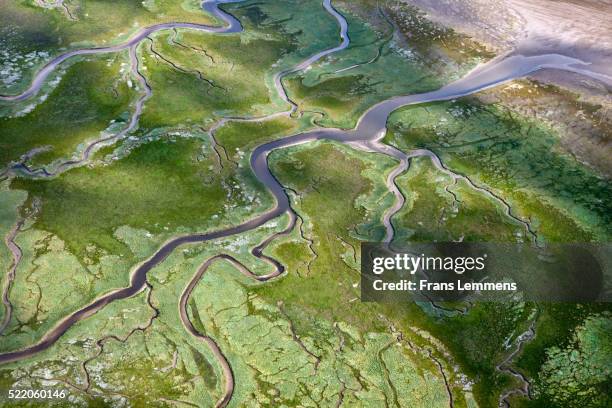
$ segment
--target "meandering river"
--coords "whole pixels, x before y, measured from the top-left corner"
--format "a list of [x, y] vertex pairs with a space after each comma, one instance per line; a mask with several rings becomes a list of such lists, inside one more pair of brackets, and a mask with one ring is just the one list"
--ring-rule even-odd
[[[394, 97], [374, 105], [361, 116], [355, 129], [349, 130], [322, 128], [289, 136], [257, 146], [250, 156], [251, 168], [258, 180], [263, 183], [275, 200], [274, 207], [241, 224], [215, 231], [180, 236], [166, 242], [149, 258], [136, 266], [131, 273], [129, 286], [106, 293], [87, 305], [65, 317], [36, 343], [23, 349], [0, 354], [0, 364], [24, 359], [49, 348], [72, 326], [95, 313], [114, 301], [134, 296], [147, 286], [147, 274], [180, 246], [210, 241], [250, 231], [286, 213], [290, 215], [292, 222], [289, 228], [295, 226], [295, 217], [285, 190], [271, 172], [268, 165], [268, 156], [274, 150], [319, 140], [330, 140], [362, 146], [396, 158], [400, 163], [387, 179], [387, 185], [396, 196], [396, 204], [386, 213], [383, 221], [387, 230], [385, 240], [390, 241], [393, 236], [391, 217], [402, 207], [403, 201], [394, 179], [407, 168], [408, 158], [420, 155], [430, 157], [438, 168], [448, 171], [431, 151], [419, 151], [406, 154], [381, 142], [389, 115], [401, 106], [454, 99], [481, 91], [546, 68], [587, 71], [587, 64], [577, 59], [555, 54], [533, 56], [514, 55], [496, 59], [473, 70], [462, 78], [434, 91], [412, 95]], [[221, 34], [237, 33], [243, 30], [240, 21], [219, 9], [218, 4], [238, 1], [207, 0], [202, 3], [203, 8], [226, 24], [217, 27], [190, 23], [174, 22], [155, 25], [141, 29], [125, 42], [114, 46], [76, 50], [58, 56], [45, 65], [35, 76], [30, 86], [22, 94], [0, 97], [4, 101], [22, 101], [38, 93], [48, 77], [60, 64], [74, 56], [114, 52], [129, 49], [132, 60], [133, 69], [147, 91], [145, 97], [137, 107], [137, 116], [141, 112], [144, 101], [152, 91], [138, 72], [135, 50], [136, 45], [147, 36], [157, 31], [178, 28], [186, 28]], [[220, 123], [229, 120], [265, 120], [276, 115], [293, 113], [297, 107], [288, 97], [282, 84], [282, 77], [305, 69], [329, 54], [343, 50], [349, 46], [348, 25], [344, 17], [333, 8], [330, 0], [323, 0], [323, 6], [338, 22], [340, 29], [340, 41], [339, 45], [316, 54], [288, 70], [278, 73], [274, 79], [275, 87], [281, 98], [291, 105], [291, 110], [262, 118], [223, 118]], [[212, 261], [210, 259], [196, 274], [181, 297], [179, 308], [184, 324], [193, 335], [200, 336], [189, 321], [186, 310], [187, 300], [196, 283]], [[218, 357], [226, 375], [231, 375], [231, 368], [223, 364], [224, 358], [217, 345], [203, 337]], [[276, 272], [270, 276], [253, 278], [266, 280], [277, 276], [284, 270], [277, 265]], [[255, 256], [263, 257], [261, 249], [263, 244], [253, 252]], [[226, 383], [226, 393], [231, 397], [232, 384]], [[221, 255], [213, 259], [223, 259], [235, 263], [233, 259]], [[135, 127], [134, 115], [127, 132]], [[509, 206], [506, 212], [511, 216]]]

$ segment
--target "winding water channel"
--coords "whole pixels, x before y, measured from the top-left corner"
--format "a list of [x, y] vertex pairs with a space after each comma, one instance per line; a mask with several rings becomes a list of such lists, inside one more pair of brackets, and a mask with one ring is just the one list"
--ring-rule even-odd
[[[350, 130], [323, 128], [289, 136], [257, 146], [250, 156], [250, 165], [255, 175], [275, 199], [274, 207], [238, 225], [215, 231], [179, 236], [164, 243], [151, 257], [134, 267], [131, 273], [129, 286], [108, 292], [87, 305], [65, 317], [37, 342], [26, 348], [0, 354], [0, 364], [21, 360], [49, 348], [72, 326], [94, 314], [111, 302], [133, 296], [147, 287], [147, 274], [180, 246], [211, 241], [250, 231], [284, 214], [289, 214], [289, 224], [285, 230], [270, 237], [253, 250], [253, 255], [272, 263], [276, 271], [266, 276], [256, 276], [229, 255], [221, 254], [206, 261], [189, 282], [179, 301], [179, 310], [183, 323], [189, 332], [207, 343], [219, 361], [226, 378], [225, 393], [218, 406], [226, 405], [233, 391], [233, 380], [231, 368], [214, 340], [197, 332], [190, 321], [187, 312], [187, 301], [196, 284], [213, 261], [224, 260], [232, 263], [244, 274], [261, 282], [274, 278], [284, 273], [284, 267], [277, 261], [263, 254], [263, 249], [277, 236], [291, 231], [295, 225], [296, 215], [291, 208], [289, 199], [283, 187], [269, 170], [268, 157], [272, 151], [318, 140], [332, 140], [388, 155], [398, 160], [400, 164], [387, 176], [387, 185], [396, 198], [396, 203], [385, 213], [383, 221], [386, 228], [385, 242], [390, 242], [393, 237], [392, 217], [403, 206], [403, 197], [394, 180], [408, 168], [409, 158], [427, 155], [437, 168], [457, 179], [463, 179], [472, 187], [488, 195], [506, 208], [506, 214], [532, 232], [526, 222], [512, 215], [510, 207], [502, 198], [483, 188], [474, 185], [467, 177], [455, 174], [443, 165], [438, 157], [431, 151], [421, 150], [405, 153], [381, 142], [389, 115], [402, 106], [453, 99], [472, 94], [545, 68], [588, 71], [584, 62], [573, 58], [555, 54], [532, 56], [514, 55], [496, 59], [473, 70], [462, 78], [435, 91], [412, 95], [394, 97], [374, 105], [361, 116], [356, 127]], [[147, 36], [159, 30], [186, 28], [222, 34], [239, 33], [243, 28], [237, 19], [219, 9], [218, 4], [234, 2], [241, 0], [206, 0], [201, 6], [226, 24], [218, 27], [190, 23], [174, 22], [155, 25], [141, 29], [124, 43], [108, 47], [90, 48], [72, 51], [54, 58], [37, 73], [28, 89], [18, 95], [0, 96], [4, 101], [21, 101], [33, 96], [39, 91], [48, 77], [61, 63], [74, 56], [114, 52], [129, 49], [133, 74], [138, 78], [146, 92], [139, 99], [129, 125], [118, 136], [123, 136], [136, 127], [144, 103], [152, 91], [138, 70], [136, 47]], [[212, 129], [211, 133], [229, 120], [260, 121], [279, 115], [290, 115], [298, 106], [290, 100], [282, 84], [283, 76], [303, 70], [327, 55], [347, 48], [349, 44], [347, 20], [331, 6], [331, 0], [323, 0], [323, 6], [338, 22], [340, 29], [340, 45], [320, 52], [289, 69], [275, 75], [274, 83], [279, 96], [291, 106], [290, 110], [259, 118], [224, 118]], [[94, 146], [90, 145], [85, 152], [84, 161]], [[64, 170], [77, 162], [65, 163]]]

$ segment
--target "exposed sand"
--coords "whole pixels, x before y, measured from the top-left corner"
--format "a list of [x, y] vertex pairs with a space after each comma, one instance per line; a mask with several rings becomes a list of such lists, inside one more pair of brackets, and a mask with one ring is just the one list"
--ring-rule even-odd
[[600, 78], [585, 78], [583, 75], [557, 72], [547, 72], [537, 75], [539, 79], [584, 90], [588, 89], [592, 94], [607, 95], [612, 86], [612, 0], [406, 0], [402, 0], [425, 11], [430, 19], [453, 28], [487, 44], [501, 53], [512, 52], [527, 55], [547, 53], [557, 53], [577, 58], [590, 64], [586, 69], [597, 74]]

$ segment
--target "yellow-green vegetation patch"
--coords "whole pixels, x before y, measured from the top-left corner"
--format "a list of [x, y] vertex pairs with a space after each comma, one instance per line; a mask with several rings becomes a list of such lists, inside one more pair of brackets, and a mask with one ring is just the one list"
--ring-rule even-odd
[[0, 53], [0, 93], [18, 93], [24, 89], [41, 66], [53, 57], [68, 50], [90, 46], [107, 46], [124, 41], [140, 28], [154, 24], [175, 21], [223, 24], [213, 20], [210, 15], [203, 11], [198, 0], [150, 0], [141, 2], [127, 1], [92, 0], [66, 0], [57, 2], [59, 6], [50, 8], [39, 7], [40, 1], [19, 1], [1, 0], [0, 5], [0, 31], [2, 39], [0, 43], [4, 52]]
[[[310, 242], [310, 260], [295, 261], [290, 248], [277, 252], [281, 261], [293, 270], [285, 279], [258, 288], [258, 294], [271, 302], [281, 299], [308, 312], [330, 321], [343, 321], [367, 332], [379, 327], [378, 320], [372, 317], [373, 309], [358, 301], [359, 291], [357, 284], [360, 274], [343, 261], [342, 255], [349, 253], [350, 258], [358, 259], [359, 237], [376, 237], [381, 235], [380, 217], [377, 224], [372, 221], [374, 217], [366, 207], [357, 204], [358, 200], [367, 205], [365, 197], [384, 186], [383, 171], [373, 180], [364, 175], [365, 171], [375, 169], [374, 160], [362, 160], [365, 154], [357, 153], [350, 154], [350, 149], [332, 142], [318, 142], [293, 147], [274, 152], [269, 159], [273, 174], [286, 186], [292, 190], [293, 204], [305, 221], [304, 235]], [[370, 205], [377, 215], [382, 208], [374, 206], [375, 201]], [[359, 226], [371, 223], [372, 232]], [[388, 166], [390, 161], [380, 161]], [[378, 155], [370, 155], [379, 159]]]
[[287, 117], [281, 117], [264, 121], [250, 122], [243, 122], [237, 121], [229, 122], [215, 132], [215, 136], [219, 144], [223, 146], [227, 153], [234, 161], [238, 161], [245, 155], [245, 151], [253, 150], [257, 146], [265, 142], [295, 133], [299, 125], [297, 121]]
[[[279, 299], [277, 303], [268, 303], [233, 280], [227, 273], [227, 265], [217, 265], [206, 275], [193, 293], [192, 314], [197, 314], [202, 331], [216, 339], [226, 354], [235, 374], [236, 386], [234, 400], [237, 405], [254, 406], [264, 405], [283, 406], [335, 406], [338, 402], [352, 406], [376, 406], [395, 401], [403, 405], [410, 401], [411, 406], [440, 406], [449, 402], [441, 374], [431, 368], [422, 370], [414, 361], [422, 357], [413, 353], [389, 333], [361, 333], [354, 327], [321, 319], [316, 320], [298, 307]], [[299, 321], [314, 321], [308, 333], [301, 331]]]
[[[31, 228], [19, 233], [15, 240], [16, 244], [22, 249], [23, 256], [19, 264], [9, 298], [13, 308], [13, 315], [5, 333], [6, 337], [0, 347], [4, 351], [19, 349], [37, 341], [63, 317], [97, 297], [101, 293], [114, 288], [122, 287], [128, 284], [128, 272], [131, 267], [130, 260], [100, 250], [95, 263], [89, 258], [79, 259], [65, 248], [65, 243], [55, 235]], [[89, 255], [96, 248], [88, 247]]]
[[411, 241], [420, 242], [447, 242], [459, 240], [481, 242], [493, 241], [508, 242], [528, 242], [530, 237], [525, 237], [524, 227], [508, 217], [498, 202], [475, 190], [464, 181], [454, 182], [450, 176], [436, 169], [428, 156], [411, 159], [410, 167], [406, 174], [398, 178], [398, 183], [406, 199], [405, 207], [392, 219], [397, 231], [396, 238], [397, 242]]
[[282, 60], [274, 66], [279, 68], [292, 66], [318, 52], [335, 46], [340, 43], [340, 29], [335, 19], [324, 9], [320, 0], [295, 0], [262, 2], [257, 0], [251, 0], [227, 5], [227, 10], [238, 18], [246, 29], [243, 35], [248, 36], [277, 39], [289, 43], [291, 52], [283, 56]]
[[139, 49], [143, 57], [143, 71], [153, 90], [153, 96], [147, 103], [141, 123], [144, 128], [149, 129], [192, 122], [199, 123], [219, 115], [260, 115], [269, 111], [270, 107], [263, 111], [264, 106], [270, 103], [270, 91], [265, 84], [265, 72], [286, 51], [284, 42], [273, 38], [252, 38], [236, 35], [222, 37], [211, 34], [189, 32], [180, 30], [180, 35], [170, 32], [161, 33], [142, 43]]
[[610, 335], [612, 328], [612, 316], [608, 311], [597, 314], [593, 314], [586, 318], [582, 324], [576, 328], [572, 337], [565, 347], [551, 347], [546, 354], [547, 358], [543, 365], [538, 377], [536, 388], [536, 402], [529, 406], [548, 406], [552, 407], [575, 406], [587, 406], [600, 407], [609, 406], [612, 402], [608, 390], [612, 376], [612, 342]]
[[[260, 210], [265, 203], [238, 180], [233, 172], [221, 174], [213, 171], [216, 161], [210, 145], [198, 138], [167, 138], [138, 146], [126, 157], [103, 167], [75, 169], [50, 180], [33, 180], [19, 179], [14, 181], [12, 187], [29, 191], [30, 195], [42, 199], [42, 209], [36, 223], [37, 228], [54, 233], [66, 242], [68, 248], [80, 256], [84, 255], [89, 244], [93, 244], [109, 252], [129, 256], [128, 249], [113, 236], [116, 228], [126, 225], [147, 230], [155, 234], [174, 233], [206, 229], [239, 222], [243, 216]], [[77, 220], [88, 220], [84, 224]]]
[[393, 96], [423, 92], [435, 89], [459, 75], [481, 60], [477, 58], [468, 59], [457, 65], [431, 61], [415, 52], [411, 47], [411, 43], [402, 44], [393, 39], [394, 23], [387, 21], [381, 25], [371, 25], [367, 23], [355, 13], [349, 12], [355, 7], [347, 6], [348, 12], [346, 16], [349, 26], [348, 34], [351, 40], [347, 49], [337, 52], [316, 64], [306, 72], [293, 75], [285, 81], [292, 99], [298, 103], [300, 110], [322, 112], [325, 116], [317, 121], [326, 126], [353, 127], [361, 114], [372, 105]]
[[[69, 402], [75, 406], [115, 405], [125, 401], [120, 392], [104, 393], [112, 389], [112, 378], [106, 378], [108, 364], [97, 359], [108, 351], [118, 354], [126, 349], [127, 340], [136, 341], [135, 349], [143, 348], [158, 351], [154, 342], [148, 344], [142, 343], [141, 333], [150, 331], [150, 326], [156, 315], [155, 306], [150, 301], [148, 291], [144, 291], [132, 298], [112, 303], [96, 314], [96, 319], [88, 319], [78, 324], [49, 350], [41, 353], [15, 366], [8, 366], [0, 371], [0, 388], [4, 390], [22, 388], [39, 388], [64, 390], [68, 398], [55, 401], [60, 405]], [[168, 380], [164, 370], [157, 373], [150, 367], [144, 367], [148, 375], [137, 374], [137, 370], [142, 367], [132, 362], [128, 378], [123, 378], [121, 389], [130, 388], [130, 384], [137, 384], [136, 377], [140, 382], [145, 378], [149, 378], [151, 388], [145, 390], [141, 388], [140, 393], [146, 393], [159, 388]], [[177, 375], [185, 382], [194, 377], [182, 370]], [[171, 390], [164, 389], [168, 396], [176, 395]], [[11, 369], [23, 375], [11, 376]], [[159, 353], [158, 361], [162, 362], [165, 356]], [[133, 399], [138, 400], [139, 395], [135, 394]], [[120, 360], [118, 366], [125, 366]], [[168, 358], [171, 364], [172, 354]], [[6, 398], [5, 392], [0, 398]]]
[[[217, 362], [206, 345], [188, 333], [183, 327], [178, 315], [178, 299], [191, 276], [205, 259], [222, 251], [232, 254], [256, 273], [269, 273], [270, 265], [253, 257], [248, 250], [271, 234], [283, 230], [288, 217], [281, 217], [249, 233], [204, 244], [186, 246], [171, 254], [165, 262], [150, 272], [148, 278], [154, 290], [147, 288], [134, 297], [111, 303], [94, 315], [76, 324], [51, 348], [30, 358], [0, 369], [0, 389], [45, 387], [66, 390], [70, 396], [68, 401], [74, 405], [92, 406], [98, 404], [114, 406], [118, 404], [148, 405], [156, 403], [171, 404], [177, 401], [184, 401], [207, 406], [212, 406], [222, 392], [223, 376]], [[230, 269], [229, 274], [235, 277], [242, 276]], [[228, 291], [224, 296], [232, 296]], [[5, 392], [0, 398], [6, 398]], [[100, 289], [100, 293], [108, 291]]]
[[79, 144], [99, 138], [102, 131], [114, 122], [126, 122], [130, 103], [136, 94], [130, 87], [128, 60], [123, 52], [111, 56], [91, 57], [70, 66], [58, 85], [42, 102], [28, 104], [20, 114], [0, 118], [0, 167], [4, 167], [11, 161], [19, 160], [21, 156], [35, 148], [47, 148], [35, 156], [36, 163], [45, 163], [61, 157], [70, 157]]
[[[539, 303], [538, 307], [539, 311], [537, 324], [535, 328], [537, 335], [533, 340], [525, 345], [523, 352], [516, 361], [516, 366], [525, 372], [530, 378], [543, 380], [538, 382], [536, 388], [541, 398], [537, 398], [532, 406], [536, 407], [549, 406], [552, 395], [558, 393], [558, 389], [560, 377], [554, 377], [549, 371], [557, 362], [551, 362], [551, 355], [558, 355], [560, 350], [578, 348], [577, 333], [584, 331], [583, 325], [593, 317], [597, 320], [601, 317], [604, 321], [603, 326], [609, 324], [609, 306], [605, 303], [585, 303], [581, 304], [565, 303]], [[599, 342], [602, 346], [602, 355], [609, 354], [609, 335], [601, 330], [594, 330], [589, 333], [589, 342]], [[579, 395], [587, 395], [594, 400], [604, 395], [595, 395], [591, 386], [582, 378], [581, 383], [574, 384]], [[568, 397], [560, 395], [562, 400]], [[559, 359], [560, 364], [565, 364]]]
[[611, 195], [609, 182], [568, 155], [560, 148], [558, 138], [555, 132], [539, 123], [520, 116], [498, 105], [483, 105], [470, 98], [459, 101], [429, 104], [424, 106], [407, 107], [393, 114], [387, 140], [405, 150], [413, 148], [427, 148], [436, 152], [447, 166], [461, 174], [468, 175], [476, 184], [491, 187], [509, 201], [515, 213], [524, 219], [529, 219], [537, 233], [545, 240], [561, 242], [606, 240], [610, 235], [610, 200], [606, 199]]
[[[303, 56], [330, 46], [336, 42], [333, 32], [334, 21], [316, 0], [302, 2], [291, 1], [288, 6], [271, 3], [243, 2], [228, 6], [231, 12], [244, 21], [245, 29], [242, 33], [222, 36], [188, 30], [166, 31], [145, 39], [139, 49], [143, 57], [144, 73], [154, 90], [152, 99], [148, 101], [141, 123], [147, 129], [164, 126], [174, 126], [179, 124], [208, 122], [220, 116], [259, 116], [288, 108], [279, 98], [272, 82], [273, 74], [287, 68], [291, 64], [297, 63]], [[313, 24], [325, 32], [330, 31], [329, 36], [314, 34]], [[302, 9], [309, 9], [308, 13], [297, 13]]]

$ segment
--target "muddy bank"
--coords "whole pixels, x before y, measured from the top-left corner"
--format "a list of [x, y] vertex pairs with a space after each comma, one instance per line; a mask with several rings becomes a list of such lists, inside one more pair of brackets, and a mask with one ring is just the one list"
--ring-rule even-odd
[[612, 85], [612, 24], [612, 0], [563, 0], [559, 1], [545, 0], [401, 0], [406, 4], [416, 7], [426, 13], [428, 18], [444, 26], [452, 28], [471, 37], [495, 50], [498, 54], [515, 53], [525, 55], [534, 55], [546, 53], [554, 53], [576, 58], [589, 63], [589, 71], [602, 75], [597, 78], [557, 71], [551, 71], [534, 74], [535, 78], [576, 90], [588, 95], [608, 96]]

